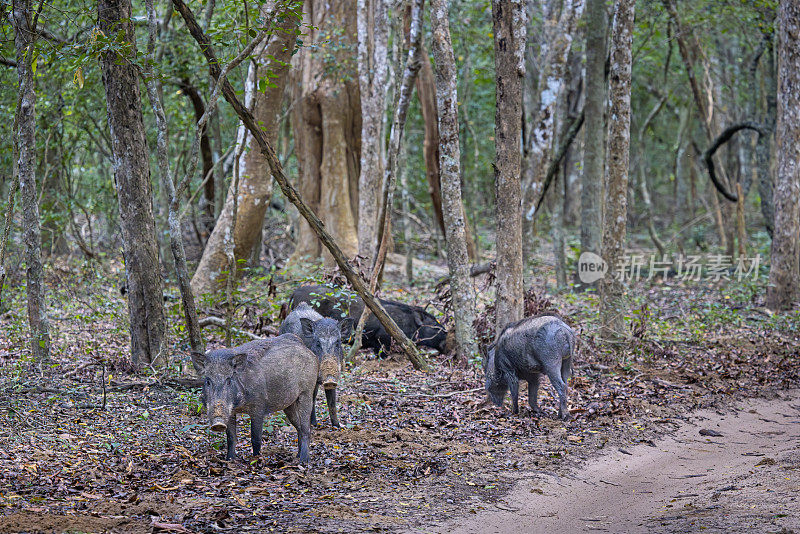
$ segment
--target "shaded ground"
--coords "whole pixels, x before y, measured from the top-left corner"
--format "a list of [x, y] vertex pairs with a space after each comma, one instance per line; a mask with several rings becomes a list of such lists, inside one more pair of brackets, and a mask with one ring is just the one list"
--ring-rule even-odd
[[501, 499], [474, 504], [480, 511], [438, 526], [415, 528], [413, 532], [479, 533], [626, 532], [789, 532], [800, 531], [800, 393], [794, 389], [771, 400], [747, 401], [727, 410], [705, 410], [695, 413], [670, 436], [657, 441], [654, 446], [639, 445], [608, 452], [563, 476], [528, 473], [521, 475], [513, 490]]
[[[555, 420], [555, 403], [546, 388], [542, 400], [548, 416], [534, 421], [525, 407], [520, 418], [487, 403], [481, 389], [483, 378], [478, 361], [468, 369], [454, 368], [447, 357], [432, 356], [434, 372], [426, 376], [413, 370], [403, 359], [377, 361], [364, 351], [344, 376], [340, 416], [347, 428], [333, 432], [326, 421], [312, 435], [310, 465], [295, 466], [296, 436], [277, 415], [267, 422], [262, 458], [251, 457], [246, 424], [240, 424], [239, 447], [243, 460], [230, 464], [222, 461], [222, 436], [211, 434], [199, 409], [199, 394], [176, 383], [186, 347], [174, 346], [175, 367], [160, 378], [127, 375], [125, 304], [107, 278], [90, 269], [75, 276], [56, 269], [51, 282], [55, 355], [52, 363], [29, 362], [20, 340], [24, 329], [24, 303], [19, 289], [11, 310], [0, 319], [0, 532], [118, 531], [123, 532], [198, 532], [227, 531], [326, 532], [404, 529], [458, 517], [507, 494], [522, 473], [566, 473], [580, 462], [605, 451], [648, 443], [681, 425], [692, 410], [800, 386], [800, 367], [797, 313], [779, 319], [759, 311], [762, 297], [748, 289], [716, 290], [676, 286], [643, 287], [634, 298], [660, 311], [652, 316], [643, 305], [634, 322], [635, 340], [613, 348], [593, 345], [593, 295], [568, 296], [554, 303], [580, 330], [582, 341], [569, 401], [573, 419], [565, 423]], [[240, 296], [239, 327], [256, 332], [276, 319], [280, 299], [269, 297], [258, 279]], [[180, 326], [178, 304], [169, 303], [169, 313], [176, 332]], [[221, 345], [220, 333], [209, 330], [210, 348]], [[418, 302], [433, 291], [416, 289]], [[398, 298], [409, 299], [409, 292], [395, 292]]]

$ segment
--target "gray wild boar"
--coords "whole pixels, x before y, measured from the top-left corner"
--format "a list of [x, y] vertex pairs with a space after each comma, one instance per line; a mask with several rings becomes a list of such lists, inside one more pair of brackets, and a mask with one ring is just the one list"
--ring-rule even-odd
[[[319, 376], [313, 393], [314, 405], [316, 401], [317, 392], [320, 385], [324, 387], [332, 427], [340, 428], [336, 406], [336, 395], [343, 362], [342, 339], [352, 328], [352, 319], [346, 318], [339, 322], [330, 318], [325, 318], [313, 309], [307, 302], [302, 302], [289, 314], [281, 325], [279, 334], [292, 333], [301, 338], [306, 347], [310, 349], [319, 359]], [[311, 425], [317, 425], [315, 410], [311, 411]]]
[[540, 377], [542, 373], [548, 376], [559, 397], [559, 417], [563, 420], [569, 417], [567, 403], [567, 384], [572, 368], [572, 356], [575, 349], [575, 335], [572, 329], [559, 318], [552, 315], [540, 315], [523, 319], [517, 322], [507, 325], [495, 343], [489, 346], [488, 356], [484, 362], [484, 367], [486, 378], [486, 389], [491, 400], [498, 406], [502, 406], [507, 390], [511, 392], [513, 414], [519, 413], [518, 398], [520, 379], [528, 381], [528, 396], [531, 409], [535, 415], [541, 413], [537, 401]]
[[203, 402], [207, 410], [211, 430], [217, 432], [225, 431], [227, 436], [227, 447], [226, 460], [236, 458], [236, 413], [247, 413], [251, 420], [251, 437], [253, 452], [256, 457], [260, 453], [264, 419], [266, 414], [282, 410], [298, 433], [298, 456], [301, 463], [307, 462], [310, 432], [310, 418], [313, 407], [313, 394], [319, 372], [318, 358], [292, 333], [269, 339], [253, 341], [234, 348], [212, 350], [205, 354], [192, 353], [192, 361], [203, 381]]

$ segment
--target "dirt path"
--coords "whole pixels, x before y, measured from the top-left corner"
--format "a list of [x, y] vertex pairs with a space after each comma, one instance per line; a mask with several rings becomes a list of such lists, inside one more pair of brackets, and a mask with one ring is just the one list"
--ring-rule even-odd
[[[725, 411], [704, 411], [696, 413], [672, 435], [657, 442], [654, 447], [641, 445], [620, 449], [590, 461], [566, 477], [530, 473], [520, 478], [511, 493], [495, 503], [476, 503], [473, 509], [477, 512], [445, 524], [419, 529], [414, 532], [480, 533], [631, 532], [736, 532], [748, 529], [759, 532], [791, 532], [800, 530], [800, 390], [793, 390], [773, 400], [751, 400]], [[722, 435], [702, 436], [700, 430], [710, 430]]]

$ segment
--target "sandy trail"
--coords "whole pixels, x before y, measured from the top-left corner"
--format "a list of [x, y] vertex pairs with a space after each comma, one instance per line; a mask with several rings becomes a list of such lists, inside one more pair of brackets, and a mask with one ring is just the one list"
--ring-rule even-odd
[[[673, 434], [657, 442], [655, 447], [639, 445], [612, 452], [589, 461], [567, 478], [529, 473], [500, 502], [476, 504], [475, 508], [482, 510], [451, 522], [420, 529], [414, 532], [491, 533], [656, 532], [736, 532], [747, 530], [758, 532], [800, 532], [800, 390], [781, 393], [775, 400], [750, 400], [725, 411], [698, 411]], [[721, 436], [701, 436], [700, 429], [717, 431]]]

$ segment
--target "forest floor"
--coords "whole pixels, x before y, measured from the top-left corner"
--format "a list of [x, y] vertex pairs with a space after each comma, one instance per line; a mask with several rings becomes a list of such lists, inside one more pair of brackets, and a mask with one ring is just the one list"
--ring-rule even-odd
[[[0, 532], [209, 532], [213, 531], [350, 532], [431, 529], [461, 516], [485, 513], [485, 509], [514, 509], [521, 478], [575, 476], [577, 466], [610, 451], [632, 459], [684, 425], [696, 410], [710, 410], [705, 428], [713, 429], [737, 402], [756, 397], [777, 398], [800, 386], [800, 315], [796, 312], [776, 317], [763, 310], [763, 295], [755, 285], [729, 283], [716, 286], [667, 283], [638, 286], [632, 290], [634, 339], [614, 346], [594, 342], [595, 297], [592, 293], [551, 296], [552, 303], [578, 330], [581, 341], [570, 392], [571, 421], [559, 422], [549, 386], [540, 399], [547, 415], [533, 420], [525, 404], [519, 417], [488, 403], [482, 390], [483, 376], [478, 360], [463, 370], [445, 356], [430, 355], [433, 373], [417, 373], [400, 355], [380, 361], [364, 350], [343, 375], [339, 412], [345, 428], [334, 431], [327, 422], [324, 403], [316, 404], [322, 423], [312, 434], [310, 464], [295, 465], [296, 435], [279, 414], [268, 419], [261, 458], [251, 456], [247, 424], [240, 425], [238, 450], [242, 459], [231, 463], [222, 460], [224, 437], [210, 432], [200, 408], [199, 393], [176, 380], [188, 364], [186, 346], [175, 346], [172, 367], [156, 376], [129, 375], [125, 305], [111, 273], [93, 266], [50, 268], [49, 288], [55, 353], [51, 362], [31, 362], [24, 347], [25, 311], [23, 290], [13, 289], [11, 309], [0, 317]], [[259, 333], [275, 323], [282, 298], [297, 282], [281, 284], [278, 297], [268, 295], [266, 278], [250, 278], [239, 296], [238, 328]], [[425, 303], [436, 296], [431, 286], [390, 292], [391, 297]], [[754, 464], [768, 458], [797, 485], [797, 464], [764, 452], [764, 457], [743, 457]], [[182, 339], [179, 305], [168, 304], [172, 338]], [[663, 529], [681, 531], [691, 516], [677, 513]], [[213, 328], [205, 330], [210, 348], [222, 345], [222, 333]], [[678, 477], [694, 473], [677, 463], [667, 466]], [[202, 305], [203, 315], [218, 311], [213, 305]], [[482, 284], [482, 303], [493, 293]], [[676, 478], [676, 495], [686, 482]]]

